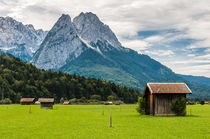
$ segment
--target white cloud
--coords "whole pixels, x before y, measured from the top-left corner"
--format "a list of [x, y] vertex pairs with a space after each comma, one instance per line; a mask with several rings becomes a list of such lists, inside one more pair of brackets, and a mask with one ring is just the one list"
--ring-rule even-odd
[[150, 51], [147, 50], [143, 52], [149, 55], [152, 55], [161, 56], [159, 55], [164, 56], [169, 56], [170, 57], [174, 55], [174, 52], [171, 50], [158, 50]]
[[121, 41], [121, 42], [124, 47], [131, 48], [137, 51], [137, 52], [141, 53], [142, 50], [146, 50], [147, 48], [151, 46], [148, 42], [141, 40], [123, 40], [125, 41]]
[[208, 75], [210, 72], [209, 73], [210, 66], [209, 64], [203, 65], [196, 65], [192, 66], [194, 65], [187, 66], [189, 65], [184, 66], [181, 64], [175, 64], [177, 65], [171, 64], [173, 65], [167, 65], [171, 68], [174, 69], [176, 73], [184, 74], [189, 75], [204, 76]]
[[164, 37], [162, 36], [150, 36], [152, 37], [147, 37], [145, 40], [145, 41], [150, 42], [158, 42], [164, 39]]

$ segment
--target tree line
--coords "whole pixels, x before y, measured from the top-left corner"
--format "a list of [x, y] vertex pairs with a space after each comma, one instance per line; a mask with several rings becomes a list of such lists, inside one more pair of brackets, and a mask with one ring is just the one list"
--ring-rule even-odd
[[115, 96], [116, 99], [124, 101], [126, 103], [133, 103], [137, 101], [137, 97], [141, 94], [139, 91], [134, 89], [128, 88], [124, 86], [120, 86], [113, 83], [98, 79], [90, 78], [86, 78], [82, 76], [76, 75], [72, 75], [62, 72], [56, 72], [49, 70], [40, 70], [30, 63], [25, 62], [17, 58], [6, 56], [0, 56], [0, 92], [1, 98], [10, 98], [13, 103], [19, 103], [21, 97], [32, 97], [36, 98], [47, 97], [51, 97], [55, 98], [56, 102], [59, 102], [61, 98], [71, 99], [75, 98], [78, 99], [82, 98], [91, 99], [91, 96], [95, 95], [99, 95], [102, 101], [106, 101], [110, 95]]

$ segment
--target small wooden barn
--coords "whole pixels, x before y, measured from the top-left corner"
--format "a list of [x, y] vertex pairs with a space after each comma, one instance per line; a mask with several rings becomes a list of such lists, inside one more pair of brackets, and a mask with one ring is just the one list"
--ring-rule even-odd
[[63, 105], [68, 105], [69, 103], [69, 101], [64, 101]]
[[43, 109], [53, 109], [54, 102], [54, 98], [39, 98], [39, 100], [37, 101], [39, 101], [41, 105], [39, 106]]
[[[186, 94], [190, 94], [192, 93], [191, 91], [185, 83], [147, 83], [144, 91], [143, 96], [146, 100], [146, 114], [149, 115], [157, 115], [166, 116], [175, 115], [175, 113], [171, 110], [172, 104], [176, 102], [176, 101], [180, 96], [183, 100], [184, 99], [186, 98]], [[186, 109], [185, 108], [184, 113], [186, 113]]]
[[35, 98], [21, 98], [20, 103], [20, 104], [25, 105], [31, 105], [35, 103]]

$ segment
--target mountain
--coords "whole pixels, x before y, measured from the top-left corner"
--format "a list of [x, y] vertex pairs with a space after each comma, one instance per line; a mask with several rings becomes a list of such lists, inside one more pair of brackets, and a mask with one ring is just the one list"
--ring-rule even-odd
[[0, 51], [0, 56], [5, 57], [6, 56], [10, 57], [14, 57], [14, 56], [8, 53], [6, 53], [2, 51]]
[[[84, 13], [82, 12], [81, 14], [73, 19], [73, 23], [80, 37], [92, 45], [100, 42], [104, 44], [109, 44], [114, 47], [116, 48], [120, 48], [121, 47], [121, 43], [120, 43], [115, 35], [108, 26], [101, 22], [99, 18], [94, 14], [90, 12]], [[109, 48], [108, 46], [107, 48]]]
[[193, 82], [194, 82], [205, 85], [210, 86], [210, 78], [208, 78], [203, 76], [199, 76], [185, 75], [180, 75], [182, 74], [178, 75], [186, 80]]
[[72, 60], [76, 58], [84, 51], [88, 48], [84, 43], [79, 37], [77, 34], [75, 29], [71, 21], [71, 19], [69, 15], [65, 15], [63, 14], [49, 32], [44, 40], [40, 46], [39, 50], [36, 52], [32, 61], [38, 68], [45, 69], [58, 69], [62, 67], [63, 65], [67, 64], [67, 62]]
[[40, 29], [39, 30], [35, 30], [33, 26], [34, 25], [24, 25], [20, 22], [17, 21], [10, 17], [0, 17], [0, 51], [2, 51], [10, 53], [13, 55], [22, 59], [25, 61], [29, 61], [32, 59], [33, 55], [37, 49], [38, 49], [40, 44], [43, 40], [44, 39], [47, 32]]
[[73, 23], [68, 15], [62, 15], [47, 35], [40, 47], [33, 58], [32, 63], [39, 68], [44, 69], [52, 69], [56, 71], [63, 71], [72, 74], [82, 75], [82, 76], [102, 79], [143, 91], [145, 86], [146, 82], [186, 82], [193, 91], [193, 95], [189, 96], [191, 98], [210, 99], [210, 87], [196, 83], [190, 82], [177, 75], [170, 69], [146, 55], [140, 54], [133, 50], [123, 47], [109, 27], [101, 22], [99, 18], [94, 13], [81, 13], [80, 15], [74, 18]]
[[66, 73], [60, 72], [53, 72], [50, 70], [46, 71], [38, 69], [30, 63], [24, 62], [18, 58], [6, 56], [7, 55], [1, 56], [0, 54], [0, 94], [6, 98], [10, 98], [13, 103], [19, 103], [21, 97], [32, 97], [36, 98], [45, 97], [54, 97], [57, 104], [62, 97], [68, 100], [75, 98], [79, 99], [81, 98], [86, 99], [90, 99], [92, 95], [100, 95], [102, 101], [106, 101], [110, 95], [114, 96], [118, 99], [122, 100], [126, 103], [133, 103], [137, 101], [137, 98], [140, 93], [138, 91], [124, 87], [102, 80], [87, 78], [81, 76], [71, 75]]

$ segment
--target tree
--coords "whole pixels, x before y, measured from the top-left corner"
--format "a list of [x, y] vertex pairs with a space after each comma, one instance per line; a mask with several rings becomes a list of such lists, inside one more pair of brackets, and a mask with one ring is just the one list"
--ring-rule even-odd
[[202, 105], [206, 104], [205, 103], [204, 99], [203, 101], [202, 99], [199, 103]]
[[[42, 70], [38, 69], [31, 64], [20, 60], [21, 59], [10, 57], [5, 57], [0, 55], [0, 98], [10, 98], [13, 103], [19, 103], [21, 97], [32, 97], [36, 98], [45, 97], [53, 97], [56, 103], [59, 103], [61, 98], [77, 98], [77, 102], [80, 101], [84, 102], [86, 101], [83, 97], [87, 99], [91, 99], [95, 101], [103, 100], [104, 101], [108, 99], [111, 100], [118, 99], [118, 97], [126, 103], [135, 103], [140, 92], [133, 89], [129, 89], [123, 86], [117, 85], [113, 83], [98, 79], [90, 78], [86, 78], [82, 76], [76, 75], [72, 75], [62, 72], [56, 72], [49, 70], [46, 71], [42, 69]], [[114, 96], [107, 97], [112, 94]], [[115, 98], [112, 97], [115, 96]]]
[[137, 108], [136, 107], [137, 112], [141, 114], [141, 115], [145, 115], [146, 113], [146, 103], [145, 98], [141, 97], [138, 97]]
[[176, 102], [172, 104], [172, 108], [171, 108], [173, 112], [177, 115], [184, 115], [184, 111], [186, 106], [186, 100], [184, 100], [180, 97], [179, 97]]

